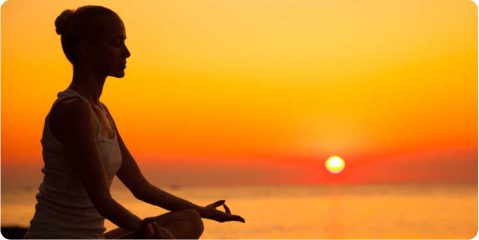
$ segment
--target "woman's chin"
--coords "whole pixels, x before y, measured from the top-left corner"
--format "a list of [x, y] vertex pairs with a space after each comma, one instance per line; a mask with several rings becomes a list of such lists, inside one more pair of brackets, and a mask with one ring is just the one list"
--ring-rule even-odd
[[122, 71], [120, 71], [110, 74], [110, 76], [117, 78], [123, 78], [125, 75], [125, 73], [123, 69]]

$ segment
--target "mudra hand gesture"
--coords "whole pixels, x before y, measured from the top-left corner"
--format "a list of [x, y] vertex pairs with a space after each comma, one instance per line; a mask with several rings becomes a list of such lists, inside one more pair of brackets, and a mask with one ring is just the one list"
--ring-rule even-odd
[[[219, 222], [236, 221], [242, 222], [245, 223], [245, 219], [238, 215], [232, 215], [230, 210], [228, 206], [225, 204], [225, 200], [220, 200], [211, 204], [210, 204], [203, 208], [203, 211], [204, 217], [210, 219], [215, 220]], [[222, 205], [225, 211], [224, 212], [216, 209]]]
[[162, 226], [157, 222], [156, 217], [150, 217], [143, 220], [142, 219], [139, 235], [146, 238], [151, 239], [151, 238], [160, 239], [175, 239], [175, 236], [167, 229]]

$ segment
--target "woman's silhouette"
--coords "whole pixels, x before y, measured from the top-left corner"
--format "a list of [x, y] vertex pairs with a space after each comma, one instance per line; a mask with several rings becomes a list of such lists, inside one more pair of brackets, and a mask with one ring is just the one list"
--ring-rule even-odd
[[[66, 9], [55, 21], [56, 31], [60, 36], [64, 53], [73, 66], [73, 79], [69, 87], [59, 95], [46, 118], [42, 139], [44, 166], [44, 178], [38, 192], [34, 216], [25, 237], [30, 238], [97, 238], [112, 237], [119, 238], [126, 233], [129, 237], [144, 238], [199, 238], [203, 231], [202, 217], [221, 222], [228, 221], [244, 221], [242, 217], [231, 214], [224, 201], [218, 201], [205, 207], [199, 206], [170, 194], [152, 185], [145, 179], [124, 143], [106, 106], [99, 101], [106, 78], [110, 76], [119, 78], [123, 77], [127, 58], [131, 55], [124, 42], [126, 37], [123, 23], [119, 16], [111, 10], [100, 6], [84, 6], [74, 11]], [[115, 175], [126, 185], [136, 198], [171, 211], [167, 214], [143, 219], [137, 217], [113, 199], [109, 190], [112, 179]], [[104, 221], [105, 217], [121, 228], [104, 235]], [[223, 205], [226, 212], [215, 209]]]

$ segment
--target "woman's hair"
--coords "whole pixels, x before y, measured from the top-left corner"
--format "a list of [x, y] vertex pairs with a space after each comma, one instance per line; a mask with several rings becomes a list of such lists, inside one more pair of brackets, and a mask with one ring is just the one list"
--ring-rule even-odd
[[77, 60], [75, 54], [75, 48], [80, 41], [95, 42], [103, 37], [104, 33], [112, 19], [120, 19], [118, 15], [110, 9], [100, 6], [84, 6], [74, 10], [64, 10], [55, 20], [56, 33], [61, 35], [61, 41], [63, 50], [66, 56], [71, 63], [75, 64]]

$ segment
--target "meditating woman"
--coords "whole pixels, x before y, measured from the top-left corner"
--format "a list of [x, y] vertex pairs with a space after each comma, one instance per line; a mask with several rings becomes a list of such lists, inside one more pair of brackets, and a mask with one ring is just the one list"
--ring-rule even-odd
[[[74, 11], [66, 9], [55, 21], [56, 31], [61, 37], [61, 43], [66, 56], [73, 66], [73, 80], [66, 90], [60, 92], [45, 120], [42, 141], [44, 166], [42, 170], [45, 176], [39, 190], [35, 212], [25, 238], [120, 238], [125, 236], [135, 238], [199, 238], [203, 231], [202, 217], [220, 222], [231, 221], [245, 221], [242, 217], [231, 214], [224, 201], [218, 201], [205, 207], [200, 206], [170, 194], [154, 186], [145, 179], [132, 156], [125, 145], [110, 113], [100, 99], [105, 81], [108, 76], [122, 78], [130, 52], [125, 45], [126, 34], [123, 22], [116, 13], [109, 9], [99, 6], [83, 6]], [[137, 198], [146, 202], [171, 211], [163, 215], [140, 219], [113, 199], [110, 193], [110, 185], [115, 174]], [[104, 220], [105, 218], [117, 225], [118, 229], [105, 234]], [[224, 206], [225, 212], [215, 209]]]

